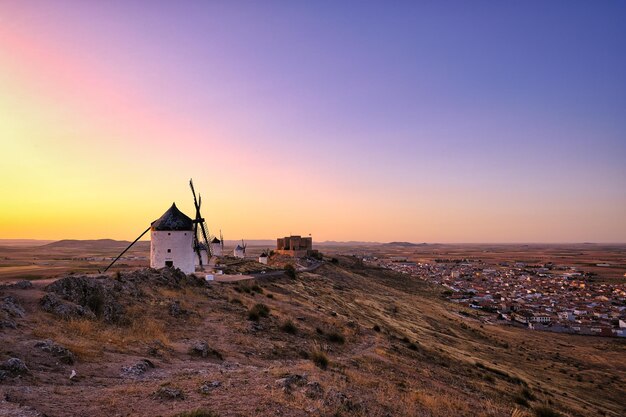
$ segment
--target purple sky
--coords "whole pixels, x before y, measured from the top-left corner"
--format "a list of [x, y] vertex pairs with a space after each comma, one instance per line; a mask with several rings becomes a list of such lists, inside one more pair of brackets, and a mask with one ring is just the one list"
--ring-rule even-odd
[[[618, 1], [347, 2], [133, 1], [5, 1], [0, 4], [0, 25], [46, 43], [53, 54], [72, 57], [114, 86], [134, 110], [142, 102], [153, 117], [174, 120], [172, 130], [210, 132], [213, 139], [201, 143], [212, 164], [259, 176], [269, 188], [279, 186], [278, 174], [306, 181], [314, 176], [314, 186], [331, 191], [317, 195], [321, 212], [332, 212], [332, 201], [355, 210], [374, 199], [371, 217], [347, 226], [345, 230], [317, 232], [327, 239], [390, 239], [457, 241], [511, 241], [626, 240], [626, 2]], [[437, 235], [436, 227], [456, 227], [464, 221], [482, 222], [482, 227]], [[427, 217], [423, 222], [384, 220], [384, 211]], [[385, 232], [359, 233], [373, 222], [383, 222]], [[160, 153], [159, 140], [149, 152]], [[77, 95], [90, 86], [76, 85]], [[270, 171], [254, 157], [274, 167]], [[528, 227], [510, 225], [529, 221]], [[275, 167], [284, 163], [284, 175]], [[466, 220], [462, 210], [472, 213]], [[272, 233], [260, 228], [258, 234]]]

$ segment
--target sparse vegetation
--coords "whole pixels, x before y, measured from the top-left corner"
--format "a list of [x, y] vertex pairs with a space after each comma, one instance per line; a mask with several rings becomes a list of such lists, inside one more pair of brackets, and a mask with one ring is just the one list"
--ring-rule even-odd
[[328, 365], [329, 365], [329, 361], [328, 357], [325, 352], [324, 352], [318, 348], [312, 351], [309, 356], [310, 356], [311, 360], [315, 363], [315, 365], [322, 369], [327, 369]]
[[291, 320], [287, 320], [287, 321], [283, 323], [280, 327], [280, 329], [284, 332], [291, 334], [295, 334], [299, 331], [298, 330], [296, 326]]
[[344, 335], [337, 331], [332, 331], [328, 333], [327, 332], [326, 337], [329, 342], [340, 344], [344, 344], [345, 343], [345, 339]]
[[536, 417], [560, 417], [563, 415], [562, 414], [545, 405], [536, 406], [533, 410]]
[[248, 319], [252, 321], [257, 321], [261, 318], [263, 317], [264, 318], [269, 316], [270, 310], [266, 305], [261, 303], [256, 303], [248, 312]]

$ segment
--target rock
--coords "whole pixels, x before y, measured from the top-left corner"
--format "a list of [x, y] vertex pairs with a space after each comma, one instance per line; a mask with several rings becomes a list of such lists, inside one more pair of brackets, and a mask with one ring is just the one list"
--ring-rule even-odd
[[199, 389], [199, 392], [203, 394], [207, 394], [211, 392], [213, 390], [221, 386], [221, 382], [219, 381], [214, 381], [210, 382], [206, 381], [204, 382], [203, 382]]
[[51, 340], [45, 340], [36, 343], [35, 347], [49, 353], [58, 358], [60, 362], [67, 364], [73, 364], [75, 360], [74, 354], [68, 349], [62, 346], [55, 343]]
[[199, 356], [203, 358], [208, 358], [206, 357], [212, 356], [218, 359], [223, 360], [222, 354], [214, 349], [210, 348], [206, 342], [200, 341], [195, 343], [190, 350], [190, 354], [194, 356]]
[[308, 381], [306, 374], [298, 375], [300, 374], [290, 374], [274, 382], [281, 387], [285, 393], [291, 393], [295, 387], [302, 387], [306, 385]]
[[0, 382], [7, 378], [9, 375], [7, 371], [1, 370], [0, 371]]
[[155, 368], [155, 366], [150, 360], [144, 359], [132, 366], [122, 367], [122, 376], [140, 376], [146, 372], [150, 369]]
[[23, 361], [18, 358], [11, 358], [6, 361], [0, 364], [0, 370], [6, 371], [9, 375], [13, 376], [22, 375], [28, 373], [29, 371], [27, 367]]
[[46, 294], [41, 299], [39, 303], [42, 309], [47, 312], [51, 313], [64, 319], [82, 317], [90, 319], [95, 319], [96, 317], [92, 311], [80, 305], [64, 301], [55, 294]]
[[10, 296], [5, 296], [0, 302], [0, 312], [6, 317], [16, 317], [20, 318], [24, 317], [25, 313], [24, 309], [21, 306], [14, 298]]
[[33, 285], [31, 281], [26, 280], [22, 280], [15, 283], [10, 287], [12, 287], [18, 289], [29, 289], [33, 288]]
[[0, 329], [5, 328], [9, 328], [16, 329], [17, 327], [17, 325], [15, 321], [11, 320], [0, 320]]
[[349, 412], [355, 412], [361, 409], [362, 407], [360, 403], [356, 403], [349, 398], [348, 396], [341, 392], [331, 389], [328, 393], [324, 401], [325, 406], [337, 407], [341, 407], [344, 411]]
[[154, 340], [150, 346], [149, 346], [147, 351], [148, 355], [153, 356], [160, 357], [162, 356], [162, 352], [166, 349], [162, 342], [159, 340]]
[[180, 389], [167, 386], [165, 386], [160, 388], [153, 394], [155, 398], [167, 400], [183, 400], [185, 397], [183, 393]]
[[69, 378], [71, 380], [76, 377], [77, 374], [75, 370], [72, 370], [70, 375]]
[[174, 317], [186, 317], [190, 315], [190, 312], [187, 310], [182, 308], [179, 301], [175, 300], [177, 301], [172, 301], [169, 305], [169, 314]]
[[305, 395], [310, 398], [313, 399], [318, 399], [322, 398], [324, 394], [324, 390], [319, 382], [308, 382], [305, 388]]
[[82, 276], [69, 276], [58, 280], [49, 285], [45, 289], [49, 292], [54, 293], [63, 299], [87, 309], [92, 312], [95, 316], [109, 323], [123, 323], [126, 321], [124, 307], [116, 300], [119, 292], [113, 289], [116, 282], [107, 278], [101, 279]]

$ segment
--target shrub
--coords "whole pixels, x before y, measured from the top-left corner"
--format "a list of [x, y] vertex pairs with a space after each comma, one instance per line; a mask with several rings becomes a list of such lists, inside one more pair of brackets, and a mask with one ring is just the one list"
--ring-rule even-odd
[[296, 334], [298, 330], [296, 326], [291, 320], [288, 320], [282, 324], [280, 328], [283, 331], [290, 334]]
[[379, 325], [374, 325], [373, 328], [374, 331], [379, 332], [381, 331], [381, 329]]
[[267, 298], [272, 299], [274, 298], [273, 294], [269, 293], [266, 295]]
[[340, 333], [336, 331], [332, 331], [326, 335], [328, 341], [334, 343], [342, 344], [345, 343], [345, 337]]
[[418, 350], [418, 345], [416, 343], [412, 342], [410, 342], [407, 347], [411, 350], [416, 351]]
[[295, 267], [291, 264], [287, 264], [285, 268], [285, 274], [290, 278], [295, 279], [296, 277], [296, 272]]
[[230, 298], [230, 303], [235, 304], [243, 305], [241, 304], [243, 304], [241, 300], [238, 298], [232, 298], [231, 300]]
[[257, 304], [256, 304], [249, 310], [248, 314], [248, 318], [253, 321], [257, 321], [262, 317], [268, 317], [269, 315], [270, 309], [265, 304], [259, 303]]
[[334, 256], [331, 260], [331, 263], [336, 264], [340, 263], [338, 262], [340, 261], [336, 258]]
[[536, 417], [560, 417], [561, 415], [560, 413], [554, 410], [547, 406], [543, 405], [540, 406], [536, 407], [535, 407], [533, 411], [534, 411]]
[[323, 335], [324, 333], [323, 329], [319, 328], [321, 327], [316, 327], [316, 333], [319, 335]]
[[315, 349], [310, 355], [311, 358], [315, 365], [322, 369], [327, 369], [327, 368], [329, 364], [329, 360], [326, 354], [322, 351], [318, 349]]

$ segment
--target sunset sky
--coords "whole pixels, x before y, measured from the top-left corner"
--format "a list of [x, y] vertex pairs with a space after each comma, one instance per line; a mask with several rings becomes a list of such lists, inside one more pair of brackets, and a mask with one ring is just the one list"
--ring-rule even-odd
[[193, 177], [211, 232], [222, 229], [226, 239], [254, 239], [311, 233], [315, 241], [338, 240], [441, 242], [626, 242], [626, 1], [331, 2], [279, 1], [69, 1], [0, 0], [0, 238], [79, 239], [110, 238], [132, 240], [174, 202], [190, 216], [194, 208], [187, 180]]

